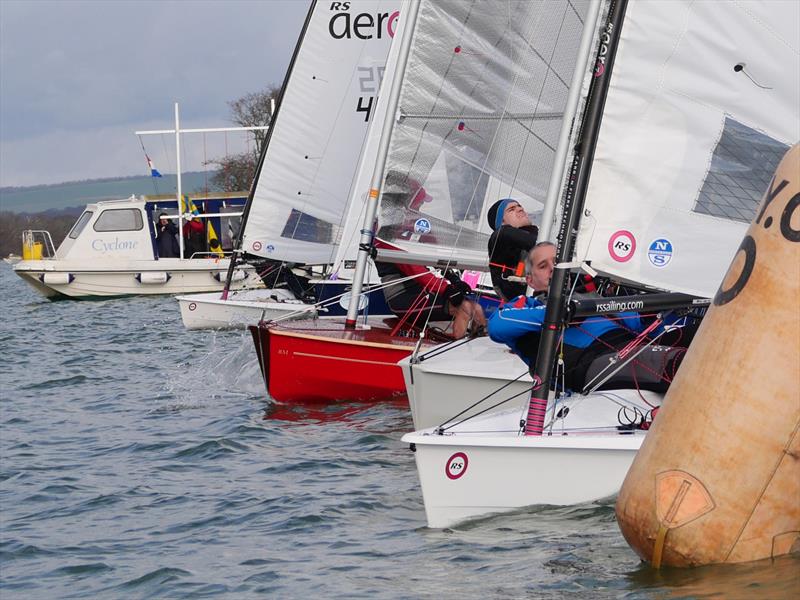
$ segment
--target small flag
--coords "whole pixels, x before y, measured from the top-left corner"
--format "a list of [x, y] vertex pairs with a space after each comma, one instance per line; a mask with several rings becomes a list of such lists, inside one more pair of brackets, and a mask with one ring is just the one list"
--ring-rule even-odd
[[[210, 251], [216, 254], [220, 257], [224, 257], [224, 253], [218, 238], [214, 227], [210, 220], [206, 220], [207, 234], [207, 243]], [[190, 212], [194, 215], [198, 216], [200, 215], [199, 211], [193, 201], [189, 197], [188, 195], [184, 195], [181, 204], [181, 212]]]
[[162, 176], [159, 171], [155, 168], [153, 161], [151, 160], [147, 154], [145, 154], [147, 163], [151, 171], [151, 176], [154, 177], [162, 177]]

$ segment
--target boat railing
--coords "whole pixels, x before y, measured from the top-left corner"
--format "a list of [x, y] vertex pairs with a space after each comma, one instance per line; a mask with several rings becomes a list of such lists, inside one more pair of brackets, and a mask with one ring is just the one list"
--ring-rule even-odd
[[211, 251], [195, 252], [190, 255], [187, 259], [196, 259], [209, 258], [220, 259], [225, 257], [229, 257], [233, 252], [230, 250], [223, 250], [223, 257], [217, 252]]
[[57, 259], [56, 249], [49, 231], [43, 230], [26, 230], [22, 232], [22, 256], [23, 260], [34, 260]]

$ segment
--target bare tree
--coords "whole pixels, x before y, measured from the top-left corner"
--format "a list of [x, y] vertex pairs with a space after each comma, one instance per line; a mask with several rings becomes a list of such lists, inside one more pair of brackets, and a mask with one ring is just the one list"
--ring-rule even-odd
[[[277, 98], [280, 88], [272, 85], [261, 91], [247, 94], [239, 99], [228, 102], [231, 111], [232, 121], [242, 127], [264, 126], [270, 123], [272, 107], [271, 100]], [[263, 144], [266, 137], [266, 131], [253, 131], [256, 143], [255, 152], [258, 157], [261, 153]]]
[[[253, 151], [210, 160], [208, 164], [218, 165], [218, 171], [211, 179], [211, 183], [216, 187], [224, 191], [245, 191], [250, 189], [258, 161], [261, 154], [267, 131], [252, 131], [255, 146]], [[238, 99], [228, 102], [231, 112], [231, 121], [241, 127], [265, 126], [270, 124], [273, 98], [277, 98], [280, 88], [272, 85], [259, 92], [249, 93]]]

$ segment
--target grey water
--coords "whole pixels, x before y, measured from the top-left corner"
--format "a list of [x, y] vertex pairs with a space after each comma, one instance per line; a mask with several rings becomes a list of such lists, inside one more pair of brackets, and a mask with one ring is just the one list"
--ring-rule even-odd
[[190, 332], [183, 330], [176, 301], [171, 297], [129, 298], [90, 302], [50, 302], [40, 297], [2, 264], [0, 268], [2, 366], [0, 370], [0, 598], [378, 598], [797, 598], [800, 594], [800, 559], [792, 557], [743, 565], [655, 572], [638, 560], [618, 531], [612, 504], [592, 504], [563, 508], [535, 507], [479, 520], [448, 530], [428, 530], [412, 452], [399, 439], [413, 425], [405, 400], [363, 405], [345, 402], [335, 407], [277, 405], [266, 396], [250, 338], [244, 331]]

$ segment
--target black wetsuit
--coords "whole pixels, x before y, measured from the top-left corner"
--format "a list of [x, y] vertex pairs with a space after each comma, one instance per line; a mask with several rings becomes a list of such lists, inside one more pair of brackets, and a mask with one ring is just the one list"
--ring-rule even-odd
[[520, 262], [525, 260], [527, 253], [537, 244], [538, 228], [534, 225], [517, 228], [507, 225], [503, 225], [493, 232], [488, 243], [488, 247], [491, 277], [494, 289], [503, 300], [507, 301], [525, 293], [527, 287], [524, 282], [507, 281], [507, 276], [514, 275]]
[[168, 220], [165, 225], [161, 225], [160, 222], [156, 224], [157, 232], [157, 245], [159, 258], [176, 258], [180, 256], [179, 244], [176, 237], [178, 230], [175, 224]]

